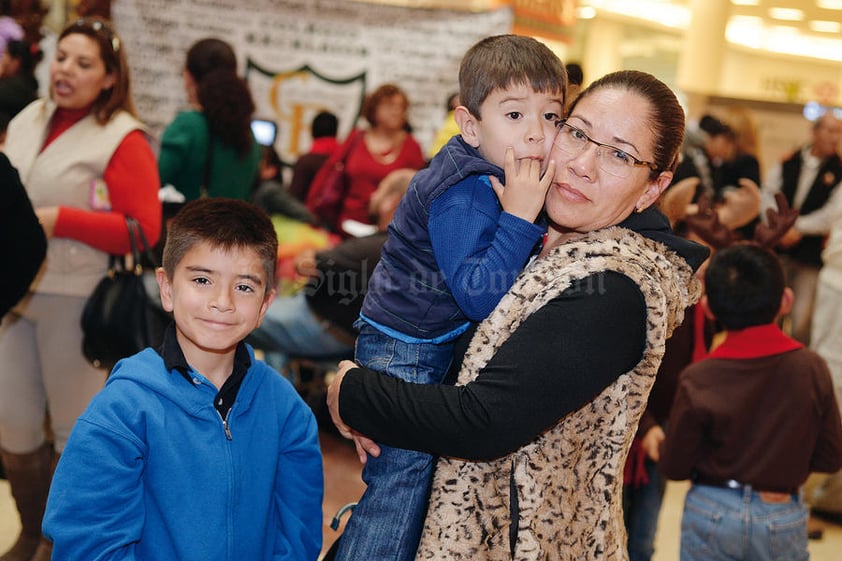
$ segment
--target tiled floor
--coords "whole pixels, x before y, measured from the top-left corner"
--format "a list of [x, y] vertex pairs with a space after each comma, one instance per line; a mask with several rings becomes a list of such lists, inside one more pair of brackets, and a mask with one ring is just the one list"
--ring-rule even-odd
[[[329, 433], [323, 432], [321, 436], [325, 465], [326, 496], [324, 503], [324, 538], [326, 550], [340, 534], [348, 515], [343, 518], [338, 532], [329, 528], [330, 521], [340, 507], [357, 499], [363, 490], [363, 484], [360, 479], [361, 469], [352, 445]], [[678, 541], [683, 498], [686, 488], [686, 483], [670, 483], [661, 513], [654, 561], [678, 561]], [[809, 546], [812, 561], [842, 561], [842, 526], [826, 522], [824, 536], [821, 540], [810, 541]], [[12, 503], [6, 481], [0, 481], [0, 551], [4, 551], [14, 541], [18, 527], [18, 519]]]

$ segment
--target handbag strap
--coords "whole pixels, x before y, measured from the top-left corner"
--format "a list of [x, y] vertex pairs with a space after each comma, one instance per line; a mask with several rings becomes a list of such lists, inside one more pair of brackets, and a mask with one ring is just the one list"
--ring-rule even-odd
[[353, 129], [344, 143], [343, 143], [341, 152], [337, 163], [341, 163], [343, 167], [350, 154], [361, 138], [364, 133], [361, 129]]
[[155, 268], [159, 265], [152, 253], [151, 248], [143, 231], [138, 221], [130, 216], [126, 215], [125, 217], [128, 231], [132, 257], [136, 274], [142, 274], [141, 253], [142, 251], [146, 258]]

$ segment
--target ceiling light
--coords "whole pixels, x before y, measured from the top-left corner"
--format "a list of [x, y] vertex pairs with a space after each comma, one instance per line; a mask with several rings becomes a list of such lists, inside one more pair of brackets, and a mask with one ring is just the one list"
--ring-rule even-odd
[[782, 39], [786, 39], [787, 37], [796, 36], [800, 35], [798, 28], [793, 26], [785, 25], [771, 25], [767, 30], [768, 34]]
[[757, 6], [760, 4], [760, 0], [731, 0], [731, 3], [736, 6]]
[[728, 41], [755, 49], [760, 48], [763, 42], [763, 35], [764, 31], [762, 18], [754, 16], [732, 16], [726, 28], [726, 37]]
[[810, 21], [809, 26], [813, 31], [825, 33], [838, 33], [842, 32], [842, 23], [835, 21], [818, 20]]
[[760, 28], [764, 27], [763, 26], [763, 18], [756, 16], [736, 15], [729, 18], [729, 24], [736, 24], [740, 26]]
[[769, 9], [769, 14], [772, 19], [787, 21], [804, 21], [804, 13], [801, 9], [773, 7]]
[[842, 0], [817, 0], [816, 4], [820, 8], [834, 10], [842, 10]]

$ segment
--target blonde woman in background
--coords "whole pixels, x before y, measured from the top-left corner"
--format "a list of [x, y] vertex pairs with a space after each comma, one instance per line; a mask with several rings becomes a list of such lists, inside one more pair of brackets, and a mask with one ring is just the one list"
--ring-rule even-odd
[[727, 106], [721, 115], [721, 120], [733, 133], [735, 152], [731, 159], [723, 163], [721, 170], [720, 185], [720, 195], [725, 207], [725, 223], [733, 226], [744, 239], [751, 239], [756, 225], [759, 221], [759, 216], [761, 196], [759, 187], [761, 183], [760, 147], [758, 127], [754, 112], [750, 108], [740, 105]]

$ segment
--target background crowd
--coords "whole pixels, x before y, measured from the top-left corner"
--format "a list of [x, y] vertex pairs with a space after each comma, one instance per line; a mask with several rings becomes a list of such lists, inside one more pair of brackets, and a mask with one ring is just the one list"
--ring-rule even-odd
[[[41, 561], [50, 558], [51, 543], [42, 536], [41, 524], [54, 470], [77, 419], [109, 375], [83, 356], [79, 317], [110, 256], [130, 252], [126, 216], [134, 218], [160, 256], [170, 220], [187, 202], [214, 196], [251, 201], [271, 218], [280, 244], [292, 247], [283, 294], [268, 305], [263, 324], [246, 339], [301, 390], [302, 363], [319, 374], [354, 352], [355, 322], [386, 237], [388, 226], [416, 171], [428, 168], [448, 139], [461, 131], [454, 115], [465, 101], [455, 92], [443, 92], [442, 142], [426, 152], [413, 136], [409, 118], [412, 95], [396, 83], [377, 83], [368, 93], [349, 134], [339, 138], [339, 121], [329, 106], [313, 113], [310, 147], [286, 173], [271, 140], [259, 139], [252, 128], [255, 105], [247, 83], [240, 74], [237, 53], [223, 37], [199, 39], [185, 53], [182, 75], [189, 106], [153, 139], [135, 112], [127, 54], [116, 28], [95, 9], [80, 5], [80, 15], [59, 34], [55, 52], [48, 59], [11, 16], [8, 2], [0, 3], [0, 145], [3, 148], [4, 245], [20, 250], [15, 279], [2, 279], [9, 304], [0, 309], [0, 457], [21, 521], [21, 535], [0, 561]], [[755, 473], [677, 466], [676, 441], [689, 437], [677, 420], [687, 411], [687, 371], [739, 331], [684, 293], [679, 299], [687, 310], [664, 321], [663, 333], [672, 333], [661, 350], [640, 330], [640, 353], [664, 353], [643, 365], [625, 364], [647, 399], [632, 411], [628, 443], [618, 447], [625, 464], [610, 474], [619, 476], [623, 496], [612, 499], [602, 514], [624, 519], [624, 529], [611, 528], [604, 542], [615, 548], [626, 531], [630, 561], [651, 560], [666, 477], [745, 492], [744, 483], [755, 483], [755, 491], [780, 492], [819, 515], [842, 516], [842, 445], [838, 440], [839, 411], [827, 411], [825, 405], [842, 403], [842, 116], [830, 108], [809, 124], [810, 140], [781, 161], [769, 161], [759, 152], [758, 129], [763, 126], [749, 108], [736, 105], [688, 120], [682, 146], [671, 147], [663, 134], [636, 143], [652, 150], [628, 155], [641, 182], [623, 185], [635, 193], [651, 184], [661, 185], [648, 204], [630, 207], [631, 227], [621, 219], [599, 227], [619, 224], [682, 253], [682, 268], [702, 265], [684, 243], [704, 245], [716, 252], [760, 239], [792, 209], [791, 220], [764, 244], [779, 263], [791, 302], [757, 325], [772, 325], [797, 348], [816, 352], [836, 395], [820, 407], [829, 451], [816, 461], [815, 450], [801, 450], [805, 466], [783, 484], [758, 484]], [[481, 454], [450, 440], [426, 439], [447, 433], [441, 419], [414, 418], [411, 390], [374, 381], [374, 373], [348, 374], [370, 402], [342, 387], [349, 402], [367, 414], [342, 412], [343, 422], [378, 441], [447, 456], [530, 456], [522, 447], [538, 433], [525, 429], [518, 445]], [[607, 89], [627, 96], [655, 115], [664, 109], [616, 75], [602, 81], [567, 64], [565, 111], [583, 111], [571, 133], [598, 154], [600, 171], [613, 142], [606, 132], [614, 123], [589, 118]], [[459, 376], [459, 385], [426, 390], [441, 404], [470, 399], [499, 399], [482, 386], [506, 367], [541, 355], [513, 332], [514, 342], [495, 360], [491, 354]], [[544, 416], [537, 406], [531, 413], [541, 429], [555, 425], [560, 442], [570, 438], [571, 423], [594, 421], [567, 416], [589, 401], [557, 405]], [[565, 348], [595, 316], [593, 303], [585, 303], [576, 334], [552, 323], [535, 333], [568, 334], [569, 340], [544, 339], [545, 347]], [[587, 233], [595, 224], [571, 225], [558, 200], [541, 217], [566, 236], [568, 227]], [[601, 387], [590, 387], [609, 407], [619, 392], [615, 364]], [[757, 334], [754, 344], [783, 352], [777, 331]], [[440, 505], [453, 488], [434, 494], [441, 510], [424, 530], [450, 524]], [[49, 66], [48, 97], [38, 98], [38, 64]], [[495, 424], [494, 436], [511, 436], [522, 428]], [[650, 214], [657, 211], [677, 235], [658, 234], [662, 225]], [[567, 366], [549, 360], [547, 369], [561, 377]], [[514, 393], [520, 405], [541, 397]], [[449, 430], [471, 432], [451, 417]], [[426, 551], [439, 551], [441, 543], [423, 541]], [[577, 177], [596, 173], [570, 164]], [[447, 464], [446, 468], [467, 477], [464, 466]], [[694, 286], [689, 278], [672, 278], [676, 285]], [[4, 243], [26, 232], [25, 243]], [[562, 300], [566, 286], [547, 297]]]

